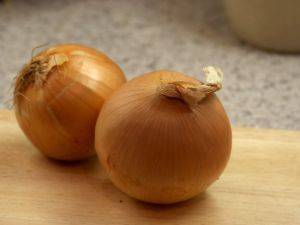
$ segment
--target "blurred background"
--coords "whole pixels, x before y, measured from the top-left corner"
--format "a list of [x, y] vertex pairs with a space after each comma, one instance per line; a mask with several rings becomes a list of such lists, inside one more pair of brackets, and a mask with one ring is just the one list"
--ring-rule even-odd
[[[300, 55], [295, 52], [300, 50], [300, 40], [297, 35], [300, 35], [300, 17], [288, 12], [285, 15], [281, 5], [276, 8], [268, 7], [266, 3], [274, 5], [283, 1], [257, 0], [253, 1], [239, 0], [167, 0], [163, 1], [159, 0], [53, 0], [49, 1], [37, 0], [12, 0], [0, 2], [0, 108], [6, 107], [5, 101], [10, 99], [9, 88], [18, 71], [31, 57], [31, 52], [34, 47], [47, 43], [51, 45], [62, 43], [79, 43], [94, 47], [104, 52], [120, 65], [128, 79], [154, 70], [165, 69], [178, 71], [204, 80], [202, 68], [208, 65], [215, 65], [221, 67], [224, 73], [224, 85], [222, 90], [218, 93], [234, 125], [286, 129], [300, 129]], [[298, 10], [300, 16], [300, 8], [290, 4], [290, 10]], [[255, 7], [261, 8], [261, 13], [257, 15], [253, 14], [251, 10], [258, 12]], [[247, 43], [253, 43], [268, 51], [253, 46]], [[263, 6], [270, 9], [270, 14], [265, 12]], [[299, 0], [288, 0], [299, 5]], [[250, 5], [244, 7], [243, 3], [250, 2]], [[274, 14], [278, 20], [273, 20]], [[273, 49], [282, 52], [269, 51]], [[293, 20], [297, 24], [290, 24]], [[244, 39], [242, 41], [236, 33]], [[290, 15], [292, 20], [286, 17]]]

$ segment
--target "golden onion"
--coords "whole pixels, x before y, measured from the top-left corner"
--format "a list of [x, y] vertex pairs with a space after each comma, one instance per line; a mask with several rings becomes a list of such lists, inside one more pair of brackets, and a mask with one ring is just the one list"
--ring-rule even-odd
[[47, 49], [31, 59], [31, 60], [20, 72], [16, 80], [14, 92], [14, 99], [15, 113], [20, 126], [26, 135], [37, 148], [48, 157], [61, 160], [78, 160], [86, 158], [94, 154], [94, 129], [97, 117], [104, 102], [111, 93], [125, 82], [125, 77], [122, 71], [112, 60], [102, 53], [91, 48], [75, 44], [66, 44], [64, 45], [58, 45]]
[[190, 198], [202, 192], [214, 182], [220, 176], [228, 161], [231, 149], [231, 127], [223, 106], [214, 92], [221, 88], [221, 70], [209, 67], [204, 70], [207, 74], [207, 82], [203, 83], [193, 78], [180, 73], [168, 71], [159, 71], [146, 74], [129, 81], [114, 93], [105, 103], [96, 124], [95, 143], [96, 149], [102, 164], [115, 186], [127, 194], [137, 199], [148, 202], [165, 204], [179, 202]]

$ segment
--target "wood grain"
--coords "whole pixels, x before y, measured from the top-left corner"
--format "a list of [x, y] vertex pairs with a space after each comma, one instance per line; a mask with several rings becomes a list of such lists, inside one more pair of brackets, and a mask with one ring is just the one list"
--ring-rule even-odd
[[82, 162], [72, 163], [62, 163], [50, 160], [42, 156], [27, 140], [16, 123], [13, 114], [8, 111], [0, 111], [0, 224], [7, 225], [75, 225], [112, 224], [135, 225], [150, 224], [195, 225], [285, 225], [300, 224], [300, 132], [289, 131], [235, 128], [233, 134], [234, 138], [232, 156], [226, 171], [216, 183], [203, 194], [191, 200], [181, 203], [168, 206], [151, 205], [133, 200], [117, 190], [108, 179], [95, 158]]

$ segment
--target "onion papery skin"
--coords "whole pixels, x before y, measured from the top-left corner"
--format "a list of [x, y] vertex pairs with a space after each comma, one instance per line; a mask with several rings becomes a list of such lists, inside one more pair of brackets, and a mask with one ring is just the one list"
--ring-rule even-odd
[[85, 46], [74, 44], [66, 44], [64, 45], [58, 45], [47, 49], [32, 58], [30, 62], [21, 70], [16, 80], [14, 95], [14, 102], [16, 118], [21, 128], [30, 141], [44, 154], [49, 157], [54, 159], [70, 161], [84, 159], [95, 154], [94, 141], [94, 131], [96, 120], [104, 102], [112, 92], [122, 85], [126, 80], [123, 72], [113, 61], [104, 54], [93, 49]]
[[161, 84], [179, 82], [198, 85], [199, 81], [193, 78], [180, 73], [169, 71], [156, 71], [136, 78], [128, 82], [119, 89], [106, 101], [96, 124], [95, 143], [97, 153], [102, 164], [115, 186], [133, 198], [152, 203], [167, 204], [183, 201], [193, 197], [207, 189], [222, 173], [229, 159], [231, 150], [231, 128], [228, 118], [220, 101], [214, 93], [210, 94], [195, 105], [190, 105], [179, 97], [165, 97], [160, 90]]

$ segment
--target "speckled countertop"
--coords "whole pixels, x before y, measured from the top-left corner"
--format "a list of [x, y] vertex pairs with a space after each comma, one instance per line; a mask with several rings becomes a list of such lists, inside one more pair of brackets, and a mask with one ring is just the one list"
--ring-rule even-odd
[[247, 45], [238, 40], [230, 29], [225, 18], [220, 0], [169, 0], [165, 1], [155, 0], [110, 0], [95, 1], [67, 0], [62, 1], [56, 0], [49, 1], [31, 0], [11, 0], [0, 4], [0, 94], [1, 102], [0, 107], [4, 107], [3, 103], [7, 96], [9, 84], [14, 76], [24, 63], [30, 59], [32, 48], [44, 43], [54, 44], [58, 43], [75, 42], [93, 46], [106, 53], [122, 67], [129, 79], [143, 73], [160, 69], [174, 70], [203, 78], [202, 67], [209, 65], [217, 65], [222, 68], [225, 74], [224, 86], [222, 91], [218, 93], [234, 125], [291, 129], [300, 129], [300, 55], [287, 55], [264, 52]]

